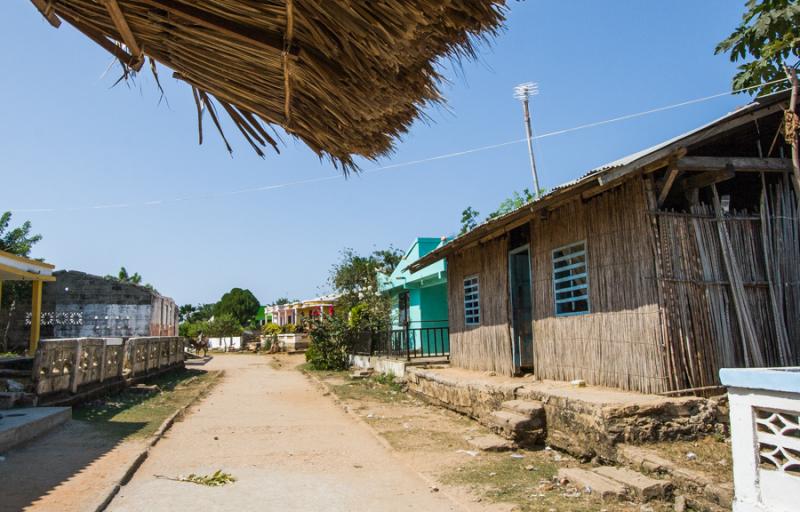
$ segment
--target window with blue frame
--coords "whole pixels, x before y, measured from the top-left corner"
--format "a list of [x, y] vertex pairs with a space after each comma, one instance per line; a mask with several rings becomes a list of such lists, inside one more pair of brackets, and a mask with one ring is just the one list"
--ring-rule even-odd
[[466, 277], [463, 282], [464, 290], [464, 301], [465, 323], [468, 326], [475, 326], [480, 324], [480, 302], [479, 279], [477, 275]]
[[553, 279], [555, 306], [556, 316], [564, 316], [585, 314], [590, 312], [586, 245], [585, 240], [556, 249], [552, 253]]

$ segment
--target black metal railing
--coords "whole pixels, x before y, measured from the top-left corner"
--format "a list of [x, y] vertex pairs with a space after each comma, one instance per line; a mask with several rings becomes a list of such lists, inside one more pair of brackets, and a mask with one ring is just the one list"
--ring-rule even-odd
[[356, 336], [352, 341], [352, 353], [360, 355], [374, 355], [399, 358], [410, 360], [414, 358], [443, 357], [449, 359], [449, 330], [447, 326], [425, 327], [410, 327], [400, 328], [396, 327], [380, 332], [373, 332], [365, 331]]

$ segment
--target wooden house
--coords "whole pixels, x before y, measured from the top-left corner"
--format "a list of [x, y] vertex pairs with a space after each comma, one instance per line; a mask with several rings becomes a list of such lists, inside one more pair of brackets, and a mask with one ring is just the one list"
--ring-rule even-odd
[[645, 392], [665, 392], [718, 386], [718, 370], [723, 367], [783, 366], [800, 364], [800, 229], [789, 146], [781, 130], [789, 96], [786, 92], [767, 96], [700, 128], [597, 169], [512, 212], [485, 223], [409, 265], [412, 272], [443, 258], [447, 260], [451, 363], [456, 366], [508, 375], [531, 372], [540, 378], [560, 380], [584, 379], [588, 383]]

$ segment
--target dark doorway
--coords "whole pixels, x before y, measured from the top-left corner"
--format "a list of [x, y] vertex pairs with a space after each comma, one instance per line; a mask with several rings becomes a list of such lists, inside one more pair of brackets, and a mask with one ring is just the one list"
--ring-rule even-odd
[[509, 251], [509, 279], [514, 360], [515, 369], [532, 369], [534, 361], [533, 351], [532, 306], [531, 279], [531, 268], [529, 244]]

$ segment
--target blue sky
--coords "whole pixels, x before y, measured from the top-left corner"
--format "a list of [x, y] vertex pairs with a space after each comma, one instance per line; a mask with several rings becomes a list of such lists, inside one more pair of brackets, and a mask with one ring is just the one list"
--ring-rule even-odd
[[[271, 152], [262, 160], [229, 128], [234, 154], [231, 159], [208, 121], [203, 146], [197, 144], [195, 108], [190, 91], [162, 68], [161, 77], [169, 105], [162, 102], [149, 73], [143, 73], [135, 84], [111, 87], [119, 73], [108, 54], [66, 24], [57, 30], [48, 25], [28, 1], [0, 4], [0, 210], [16, 210], [14, 221], [30, 220], [44, 238], [33, 253], [62, 268], [107, 275], [123, 265], [181, 303], [212, 302], [234, 286], [249, 288], [265, 303], [285, 294], [299, 299], [325, 292], [330, 267], [344, 246], [365, 252], [391, 245], [405, 249], [415, 236], [444, 236], [458, 230], [461, 211], [469, 205], [486, 215], [514, 191], [531, 186], [525, 143], [364, 174], [238, 194], [225, 193], [336, 175], [336, 171], [300, 143], [287, 138], [279, 156]], [[443, 85], [448, 107], [430, 109], [431, 123], [416, 123], [391, 157], [361, 164], [367, 170], [524, 138], [521, 107], [511, 94], [514, 84], [537, 80], [541, 92], [533, 104], [535, 132], [545, 133], [727, 91], [735, 67], [725, 57], [713, 55], [714, 46], [738, 24], [745, 0], [606, 1], [542, 1], [511, 2], [506, 29], [490, 46], [481, 47], [479, 60], [447, 68], [448, 84]], [[644, 117], [539, 140], [535, 146], [542, 185], [547, 188], [572, 179], [595, 167], [705, 123], [748, 100], [739, 94]], [[129, 204], [128, 207], [98, 209], [91, 206]]]

